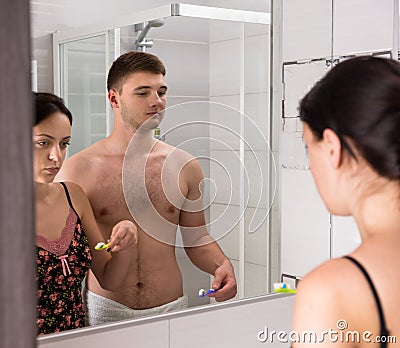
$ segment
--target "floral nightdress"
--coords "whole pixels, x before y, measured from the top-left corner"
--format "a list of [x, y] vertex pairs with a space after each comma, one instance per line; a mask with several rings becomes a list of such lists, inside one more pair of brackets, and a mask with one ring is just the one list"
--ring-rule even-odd
[[65, 190], [70, 207], [68, 216], [60, 238], [56, 240], [49, 240], [41, 235], [36, 235], [37, 255], [37, 273], [36, 277], [38, 286], [37, 295], [38, 295], [37, 314], [38, 335], [52, 333], [85, 326], [85, 311], [81, 293], [81, 284], [90, 266], [91, 260], [91, 253], [87, 238], [82, 228], [79, 217], [73, 207], [66, 186], [62, 183]]

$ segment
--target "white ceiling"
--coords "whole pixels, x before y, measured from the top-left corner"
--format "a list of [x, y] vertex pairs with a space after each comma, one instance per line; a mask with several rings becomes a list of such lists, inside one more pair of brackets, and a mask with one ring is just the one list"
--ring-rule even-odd
[[[161, 0], [31, 0], [31, 23], [32, 37], [37, 37], [67, 28], [73, 28], [105, 21], [109, 19], [113, 16], [118, 16], [137, 11], [141, 11], [152, 8], [181, 1]], [[189, 0], [180, 2], [193, 4], [256, 11], [269, 12], [269, 0]]]

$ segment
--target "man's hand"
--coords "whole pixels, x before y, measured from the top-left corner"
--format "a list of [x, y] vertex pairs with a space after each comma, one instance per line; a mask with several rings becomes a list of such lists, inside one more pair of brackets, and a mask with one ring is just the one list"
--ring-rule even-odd
[[225, 301], [230, 299], [236, 296], [237, 290], [237, 286], [235, 277], [233, 267], [229, 260], [227, 258], [215, 271], [214, 277], [214, 281], [212, 285], [212, 289], [219, 290], [209, 295], [209, 297], [214, 297], [217, 302]]

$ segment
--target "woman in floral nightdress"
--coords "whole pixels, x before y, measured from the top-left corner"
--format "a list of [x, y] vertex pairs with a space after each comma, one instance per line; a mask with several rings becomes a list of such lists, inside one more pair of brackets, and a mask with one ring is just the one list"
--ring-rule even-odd
[[85, 326], [85, 311], [81, 293], [81, 284], [90, 266], [103, 288], [113, 291], [120, 286], [127, 272], [132, 256], [132, 250], [136, 243], [136, 227], [131, 221], [122, 221], [114, 226], [107, 251], [95, 251], [93, 247], [104, 239], [96, 224], [90, 204], [81, 188], [73, 183], [58, 183], [53, 181], [63, 162], [71, 136], [72, 115], [59, 97], [48, 93], [35, 93], [36, 118], [33, 131], [35, 200], [36, 226], [38, 300], [37, 305], [37, 319], [38, 335], [52, 333]]

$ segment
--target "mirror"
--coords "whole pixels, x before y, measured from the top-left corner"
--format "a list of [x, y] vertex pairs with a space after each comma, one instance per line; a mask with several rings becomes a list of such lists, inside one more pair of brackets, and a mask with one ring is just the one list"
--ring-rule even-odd
[[[271, 49], [269, 16], [262, 14], [248, 14], [222, 9], [218, 11], [206, 7], [184, 6], [174, 10], [188, 15], [163, 15], [164, 23], [160, 26], [154, 26], [146, 33], [153, 41], [152, 47], [146, 47], [146, 51], [160, 57], [167, 69], [166, 78], [169, 88], [165, 117], [160, 126], [160, 136], [163, 141], [187, 151], [199, 159], [207, 182], [205, 195], [207, 202], [206, 216], [210, 234], [216, 239], [233, 264], [238, 284], [238, 298], [260, 296], [269, 292], [278, 268], [277, 252], [273, 249], [270, 214], [276, 188], [276, 166], [270, 148], [271, 119], [270, 114], [270, 61]], [[112, 128], [112, 111], [107, 102], [105, 89], [107, 72], [112, 61], [121, 54], [134, 49], [141, 23], [148, 21], [149, 11], [135, 14], [136, 21], [124, 26], [122, 18], [118, 28], [105, 26], [101, 32], [85, 27], [61, 31], [55, 37], [55, 91], [64, 99], [74, 116], [71, 145], [68, 151], [71, 155], [107, 136]], [[198, 290], [209, 286], [212, 281], [209, 276], [192, 265], [182, 248], [177, 247], [176, 253], [184, 281], [184, 292], [189, 296], [189, 306], [209, 304], [211, 299], [198, 297]], [[258, 8], [269, 9], [269, 1], [263, 1]], [[229, 7], [229, 2], [224, 1], [224, 7]], [[153, 10], [158, 13], [162, 7]]]

